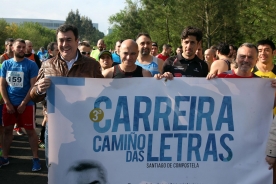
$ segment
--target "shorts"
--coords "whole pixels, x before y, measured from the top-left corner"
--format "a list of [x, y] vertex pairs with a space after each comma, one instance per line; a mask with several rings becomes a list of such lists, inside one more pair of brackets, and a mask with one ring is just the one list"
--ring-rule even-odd
[[4, 104], [2, 113], [3, 115], [3, 122], [2, 120], [3, 126], [6, 126], [15, 125], [13, 124], [17, 123], [18, 127], [22, 127], [25, 129], [31, 130], [35, 129], [35, 120], [34, 107], [33, 105], [29, 106], [27, 106], [22, 114], [19, 114], [17, 111], [17, 107], [19, 106], [13, 106], [15, 110], [15, 113], [11, 114], [10, 115], [7, 111], [6, 104]]

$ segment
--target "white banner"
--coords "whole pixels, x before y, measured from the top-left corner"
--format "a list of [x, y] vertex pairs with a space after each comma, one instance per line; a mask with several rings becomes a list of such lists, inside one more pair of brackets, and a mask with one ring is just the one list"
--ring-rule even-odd
[[272, 172], [265, 161], [265, 149], [272, 117], [272, 110], [274, 99], [274, 90], [271, 86], [269, 79], [215, 79], [208, 81], [202, 78], [175, 78], [171, 81], [157, 80], [153, 78], [111, 79], [92, 79], [53, 77], [51, 86], [48, 93], [49, 137], [49, 184], [79, 184], [86, 183], [99, 184], [205, 184], [272, 184]]

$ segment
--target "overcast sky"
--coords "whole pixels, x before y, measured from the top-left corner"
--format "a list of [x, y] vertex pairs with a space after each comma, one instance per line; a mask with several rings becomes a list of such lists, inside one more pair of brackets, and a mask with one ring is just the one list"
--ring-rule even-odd
[[124, 9], [125, 5], [125, 0], [1, 0], [0, 4], [1, 4], [0, 18], [27, 18], [44, 19], [61, 20], [65, 20], [69, 12], [72, 10], [75, 12], [78, 8], [80, 15], [89, 17], [93, 23], [98, 23], [99, 27], [99, 30], [105, 33], [109, 26], [108, 18], [112, 15], [117, 13]]

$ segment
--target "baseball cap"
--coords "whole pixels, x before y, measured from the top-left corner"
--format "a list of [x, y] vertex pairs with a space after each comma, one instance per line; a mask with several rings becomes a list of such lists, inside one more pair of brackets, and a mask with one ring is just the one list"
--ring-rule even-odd
[[156, 42], [152, 42], [152, 46], [154, 46], [158, 47], [158, 44]]
[[105, 54], [110, 56], [112, 60], [112, 55], [109, 51], [105, 50], [104, 50], [102, 51], [101, 51], [98, 57], [100, 58], [101, 56]]

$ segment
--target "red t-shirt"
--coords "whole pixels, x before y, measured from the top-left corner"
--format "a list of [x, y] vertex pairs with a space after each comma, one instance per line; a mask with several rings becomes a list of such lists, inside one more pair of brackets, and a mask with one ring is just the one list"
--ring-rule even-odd
[[163, 60], [164, 61], [170, 56], [165, 56], [161, 54], [158, 54], [156, 57]]
[[222, 73], [217, 75], [218, 78], [251, 78], [255, 77], [253, 73], [250, 77], [243, 77], [236, 75], [237, 74], [233, 71], [235, 70], [230, 70], [226, 72], [224, 72]]

